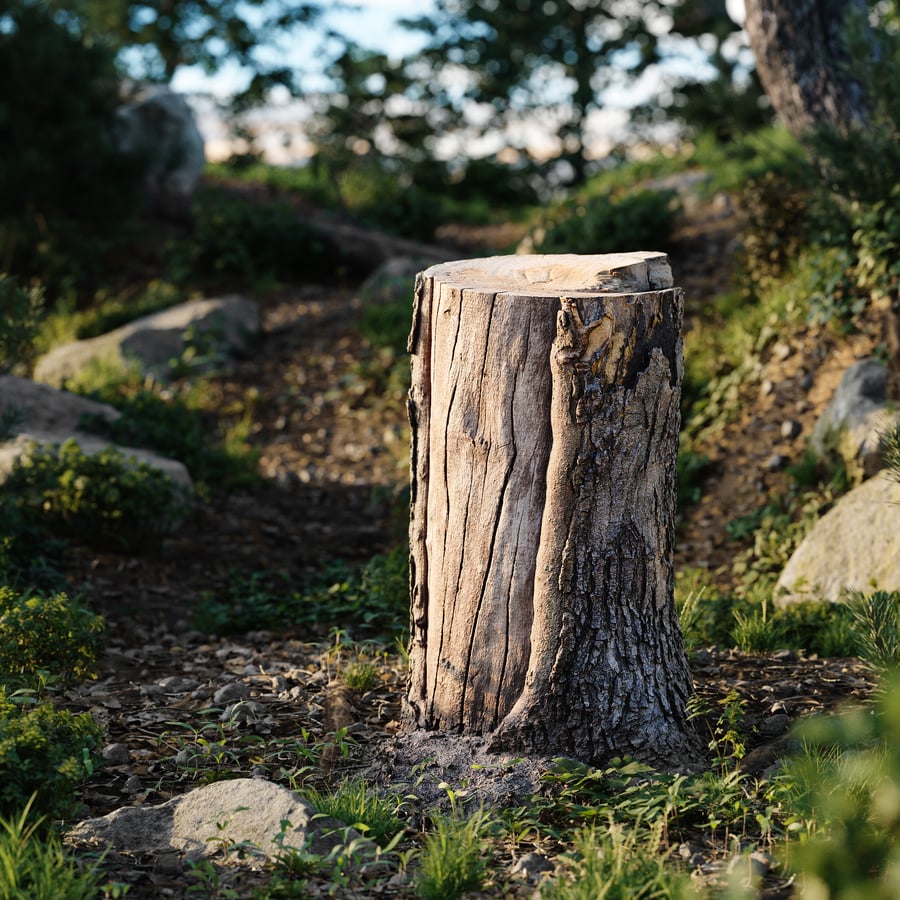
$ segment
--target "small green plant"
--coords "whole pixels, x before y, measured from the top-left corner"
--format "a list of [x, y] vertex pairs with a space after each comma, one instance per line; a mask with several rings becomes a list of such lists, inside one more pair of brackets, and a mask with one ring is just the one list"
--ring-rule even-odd
[[156, 545], [171, 528], [186, 515], [188, 508], [183, 489], [162, 472], [144, 463], [129, 462], [121, 451], [111, 447], [92, 455], [86, 455], [72, 438], [58, 447], [34, 444], [17, 462], [3, 488], [16, 498], [17, 507], [26, 518], [51, 532], [82, 540], [94, 546], [136, 550]]
[[405, 831], [405, 823], [396, 815], [402, 803], [398, 797], [382, 797], [374, 791], [370, 790], [362, 777], [342, 781], [334, 791], [326, 792], [315, 789], [305, 789], [304, 794], [318, 812], [354, 828], [373, 840], [382, 848], [392, 845], [398, 836]]
[[768, 600], [764, 597], [758, 610], [745, 616], [739, 611], [735, 611], [735, 626], [732, 633], [735, 645], [739, 650], [749, 653], [765, 653], [777, 649], [780, 641], [780, 637], [768, 612]]
[[53, 818], [62, 817], [70, 813], [74, 803], [74, 789], [91, 770], [91, 755], [100, 744], [102, 731], [88, 714], [72, 715], [66, 711], [56, 709], [49, 703], [35, 703], [32, 694], [9, 694], [0, 686], [0, 815], [12, 815], [22, 810], [33, 796], [32, 808]]
[[432, 831], [425, 836], [420, 857], [420, 867], [416, 880], [418, 895], [424, 900], [454, 900], [469, 891], [477, 890], [483, 886], [486, 875], [489, 858], [486, 854], [485, 836], [494, 823], [486, 811], [480, 810], [467, 817], [456, 811], [450, 816], [434, 816]]
[[206, 594], [200, 599], [194, 613], [194, 626], [209, 633], [224, 634], [289, 624], [293, 626], [316, 623], [341, 625], [356, 634], [362, 631], [371, 634], [402, 631], [408, 621], [408, 553], [405, 547], [399, 546], [388, 554], [375, 556], [359, 570], [337, 563], [302, 591], [294, 590], [285, 574], [271, 571], [234, 573], [222, 595]]
[[0, 818], [0, 896], [5, 899], [24, 898], [31, 900], [93, 900], [98, 894], [99, 886], [98, 863], [85, 866], [79, 865], [66, 854], [57, 835], [46, 828], [44, 819], [33, 815], [33, 798], [29, 798], [22, 808], [8, 818]]
[[887, 900], [896, 896], [900, 878], [900, 686], [894, 673], [885, 683], [872, 708], [852, 710], [836, 717], [817, 717], [804, 724], [794, 737], [803, 744], [801, 752], [787, 760], [771, 788], [771, 795], [778, 803], [788, 835], [798, 835], [800, 842], [788, 841], [782, 852], [787, 869], [797, 872], [808, 893], [843, 900], [859, 897]]
[[64, 685], [91, 676], [94, 671], [104, 625], [102, 617], [95, 615], [62, 592], [51, 596], [35, 595], [20, 595], [9, 586], [0, 587], [0, 684], [34, 684], [42, 671], [49, 672]]
[[363, 693], [377, 686], [380, 682], [379, 670], [377, 666], [371, 662], [363, 660], [357, 660], [348, 664], [342, 674], [343, 681], [350, 690]]
[[614, 822], [602, 828], [595, 825], [579, 830], [573, 838], [574, 852], [563, 855], [564, 873], [543, 887], [540, 893], [541, 900], [630, 900], [634, 898], [665, 898], [679, 900], [697, 896], [689, 877], [668, 866], [663, 855], [647, 850], [660, 845], [664, 823], [660, 821], [647, 832], [639, 829], [629, 829]]
[[900, 592], [876, 591], [867, 594], [859, 591], [851, 591], [847, 600], [858, 639], [859, 655], [877, 674], [884, 676], [900, 668]]

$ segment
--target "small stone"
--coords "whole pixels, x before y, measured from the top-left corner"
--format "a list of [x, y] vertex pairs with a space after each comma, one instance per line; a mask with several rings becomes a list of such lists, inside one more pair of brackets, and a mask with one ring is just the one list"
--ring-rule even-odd
[[789, 458], [780, 453], [774, 453], [768, 457], [763, 466], [769, 471], [776, 471], [784, 467], [789, 462]]
[[259, 702], [247, 700], [242, 700], [227, 707], [220, 717], [220, 721], [238, 724], [256, 722], [265, 712], [265, 706]]
[[217, 690], [213, 696], [213, 703], [218, 706], [245, 699], [250, 696], [250, 691], [249, 686], [242, 682], [236, 681], [223, 686]]
[[103, 759], [108, 763], [112, 765], [128, 765], [131, 761], [131, 756], [129, 748], [125, 744], [119, 743], [115, 743], [105, 746], [101, 752]]
[[814, 379], [811, 373], [807, 373], [802, 376], [799, 382], [800, 389], [807, 391], [811, 389], [814, 383]]
[[143, 786], [140, 777], [136, 775], [131, 775], [126, 781], [124, 787], [126, 792], [130, 794], [135, 794], [139, 793], [143, 790]]
[[779, 361], [783, 361], [789, 357], [792, 353], [792, 349], [787, 343], [779, 341], [772, 347], [772, 357]]
[[528, 881], [530, 883], [536, 883], [540, 880], [542, 873], [549, 872], [554, 868], [553, 863], [541, 854], [530, 852], [520, 857], [510, 869], [511, 877]]
[[759, 392], [761, 397], [766, 397], [774, 393], [775, 387], [774, 383], [768, 379], [761, 382]]
[[795, 420], [787, 420], [782, 422], [780, 430], [782, 438], [788, 440], [792, 440], [798, 436], [802, 430], [801, 424]]
[[786, 732], [790, 725], [790, 717], [783, 713], [779, 713], [768, 716], [760, 725], [759, 728], [760, 734], [768, 738], [778, 737]]

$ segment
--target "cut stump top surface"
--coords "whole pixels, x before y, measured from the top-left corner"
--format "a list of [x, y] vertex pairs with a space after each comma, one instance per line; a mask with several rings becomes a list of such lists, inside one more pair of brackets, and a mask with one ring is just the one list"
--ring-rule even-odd
[[672, 270], [666, 253], [649, 251], [591, 255], [559, 254], [510, 255], [452, 261], [430, 267], [423, 274], [427, 278], [463, 289], [498, 293], [502, 292], [538, 296], [583, 295], [633, 293], [671, 288], [673, 284]]

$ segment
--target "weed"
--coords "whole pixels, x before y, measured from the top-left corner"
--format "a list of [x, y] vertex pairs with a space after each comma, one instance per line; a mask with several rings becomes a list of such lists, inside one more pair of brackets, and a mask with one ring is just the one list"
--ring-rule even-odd
[[697, 896], [688, 876], [667, 867], [664, 857], [648, 850], [660, 846], [663, 823], [659, 822], [649, 830], [649, 834], [612, 822], [605, 828], [593, 826], [580, 830], [573, 838], [574, 852], [563, 856], [564, 874], [543, 887], [540, 894], [542, 900], [630, 900], [636, 898], [679, 900]]
[[450, 816], [435, 816], [433, 820], [433, 830], [425, 836], [420, 857], [420, 868], [416, 880], [419, 896], [424, 900], [453, 900], [467, 892], [481, 888], [485, 879], [489, 859], [485, 854], [485, 837], [494, 822], [486, 811], [480, 810], [466, 818], [455, 812]]
[[365, 693], [381, 683], [379, 668], [371, 662], [359, 660], [348, 664], [342, 674], [344, 682], [349, 689], [361, 693]]
[[0, 319], [0, 375], [30, 360], [44, 303], [43, 292], [40, 288], [22, 288], [16, 279], [0, 272], [0, 307], [3, 311], [3, 315]]
[[382, 848], [392, 844], [400, 833], [405, 832], [405, 823], [396, 815], [403, 801], [396, 797], [382, 797], [368, 788], [364, 779], [357, 778], [342, 781], [334, 791], [326, 792], [315, 789], [307, 789], [302, 793], [318, 812], [354, 828], [373, 840]]
[[65, 852], [57, 835], [46, 829], [44, 818], [32, 816], [34, 799], [32, 796], [19, 811], [9, 818], [0, 818], [0, 895], [4, 898], [28, 898], [32, 900], [90, 900], [96, 896], [99, 889], [98, 864], [79, 866]]
[[217, 634], [232, 633], [262, 628], [343, 622], [356, 633], [363, 631], [370, 633], [398, 632], [406, 626], [408, 615], [408, 551], [400, 545], [388, 555], [376, 555], [358, 571], [339, 562], [302, 591], [293, 590], [284, 573], [268, 571], [251, 573], [235, 572], [222, 596], [207, 594], [201, 598], [194, 612], [194, 623], [198, 629]]
[[879, 675], [887, 675], [900, 668], [900, 592], [876, 591], [868, 594], [858, 591], [851, 591], [847, 600], [858, 638], [859, 656]]
[[736, 610], [734, 614], [736, 624], [732, 632], [735, 646], [740, 650], [747, 653], [765, 653], [779, 648], [780, 636], [768, 614], [768, 600], [764, 597], [760, 606], [759, 610], [745, 616], [741, 612]]

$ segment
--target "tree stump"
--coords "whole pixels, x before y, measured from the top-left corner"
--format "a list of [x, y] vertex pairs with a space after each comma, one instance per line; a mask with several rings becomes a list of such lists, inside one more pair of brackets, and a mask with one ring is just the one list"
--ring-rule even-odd
[[624, 753], [654, 764], [677, 765], [700, 753], [685, 710], [692, 686], [673, 600], [675, 477], [680, 420], [682, 291], [674, 287], [667, 257], [659, 252], [593, 256], [557, 255], [512, 256], [444, 263], [418, 275], [411, 338], [411, 619], [410, 678], [404, 713], [407, 727], [488, 736], [491, 749], [568, 756], [596, 763]]

